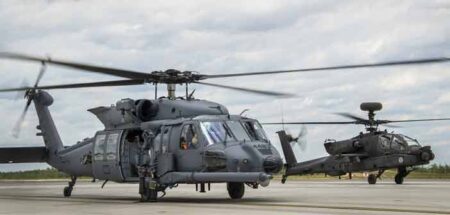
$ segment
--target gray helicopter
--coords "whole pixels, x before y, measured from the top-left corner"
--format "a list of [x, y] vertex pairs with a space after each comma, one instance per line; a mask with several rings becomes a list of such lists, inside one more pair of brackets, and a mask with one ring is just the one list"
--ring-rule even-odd
[[[189, 71], [181, 72], [173, 69], [148, 73], [114, 68], [109, 68], [92, 65], [12, 53], [0, 53], [0, 58], [6, 58], [25, 61], [41, 62], [42, 66], [34, 86], [4, 89], [0, 89], [0, 92], [25, 91], [26, 106], [14, 130], [19, 133], [21, 124], [30, 105], [34, 103], [39, 122], [37, 135], [43, 137], [45, 147], [26, 147], [0, 148], [0, 163], [46, 162], [53, 167], [71, 176], [71, 180], [63, 192], [64, 196], [70, 197], [78, 176], [86, 176], [105, 181], [113, 181], [123, 183], [139, 183], [139, 191], [142, 201], [156, 201], [159, 193], [165, 194], [166, 190], [183, 183], [192, 184], [201, 192], [206, 192], [206, 185], [210, 189], [210, 183], [226, 183], [229, 196], [235, 200], [243, 197], [246, 185], [255, 188], [268, 185], [274, 173], [279, 172], [283, 165], [280, 155], [270, 142], [259, 122], [255, 119], [230, 114], [225, 106], [211, 101], [195, 99], [188, 89], [189, 84], [199, 84], [277, 97], [293, 96], [289, 94], [202, 82], [206, 79], [299, 72], [339, 69], [435, 63], [450, 61], [448, 58], [426, 59], [316, 68], [245, 73], [207, 75]], [[103, 106], [89, 109], [105, 126], [104, 130], [97, 131], [93, 137], [86, 138], [74, 145], [64, 146], [48, 109], [53, 102], [52, 96], [44, 90], [81, 88], [86, 87], [104, 87], [147, 84], [155, 84], [155, 99], [123, 99], [111, 106]], [[47, 86], [38, 86], [47, 64], [51, 64], [82, 71], [110, 75], [123, 78], [122, 80]], [[157, 84], [167, 84], [167, 96], [158, 97]], [[175, 96], [176, 85], [185, 84], [186, 92], [184, 97]]]
[[[378, 174], [369, 174], [368, 179], [368, 184], [375, 184], [378, 178], [388, 169], [397, 169], [397, 173], [395, 177], [396, 184], [402, 184], [404, 179], [409, 173], [413, 171], [415, 166], [427, 164], [436, 157], [429, 146], [421, 146], [417, 140], [402, 134], [378, 130], [378, 125], [385, 125], [389, 123], [397, 123], [425, 121], [433, 121], [450, 120], [450, 118], [426, 119], [400, 120], [375, 120], [375, 112], [382, 109], [382, 103], [371, 102], [373, 103], [361, 103], [360, 109], [368, 112], [368, 120], [348, 113], [338, 113], [355, 121], [337, 122], [284, 122], [283, 124], [300, 125], [311, 124], [309, 125], [346, 124], [361, 124], [366, 126], [366, 133], [361, 132], [360, 134], [350, 139], [338, 141], [331, 139], [326, 139], [324, 145], [329, 156], [319, 158], [298, 163], [292, 150], [291, 143], [297, 141], [300, 137], [294, 137], [288, 134], [283, 130], [277, 132], [279, 136], [286, 162], [286, 171], [282, 179], [283, 184], [289, 175], [300, 175], [318, 173], [323, 173], [333, 176], [340, 176], [349, 173], [350, 180], [353, 172], [359, 172], [378, 171]], [[282, 123], [262, 123], [265, 124], [280, 124]]]

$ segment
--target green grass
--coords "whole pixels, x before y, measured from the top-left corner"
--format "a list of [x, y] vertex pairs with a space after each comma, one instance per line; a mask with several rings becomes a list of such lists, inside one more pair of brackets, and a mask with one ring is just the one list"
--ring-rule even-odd
[[0, 180], [4, 180], [6, 179], [10, 180], [21, 179], [67, 179], [70, 177], [69, 176], [53, 168], [46, 168], [48, 169], [40, 170], [21, 171], [17, 172], [0, 172]]

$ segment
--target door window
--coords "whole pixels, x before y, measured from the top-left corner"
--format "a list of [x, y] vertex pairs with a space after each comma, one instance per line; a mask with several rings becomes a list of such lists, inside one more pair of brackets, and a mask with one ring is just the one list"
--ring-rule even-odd
[[95, 142], [94, 155], [94, 160], [102, 160], [104, 159], [104, 155], [106, 148], [106, 144], [105, 140], [106, 136], [105, 134], [99, 134], [101, 135], [97, 135]]
[[106, 149], [106, 159], [109, 160], [114, 160], [116, 159], [117, 149], [117, 145], [119, 134], [117, 133], [112, 133], [108, 135]]
[[166, 127], [162, 130], [164, 130], [162, 138], [161, 151], [161, 153], [167, 153], [168, 149], [169, 141], [170, 143], [170, 127]]
[[195, 128], [192, 124], [188, 124], [183, 126], [180, 138], [180, 148], [184, 150], [197, 148], [198, 146], [198, 133]]

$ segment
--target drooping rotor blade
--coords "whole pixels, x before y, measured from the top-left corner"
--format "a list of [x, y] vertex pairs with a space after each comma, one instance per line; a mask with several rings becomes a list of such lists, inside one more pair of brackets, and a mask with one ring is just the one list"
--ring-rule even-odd
[[237, 73], [226, 74], [210, 75], [204, 76], [207, 78], [222, 78], [229, 77], [246, 76], [261, 75], [276, 74], [285, 73], [306, 72], [319, 71], [328, 70], [351, 69], [361, 68], [380, 67], [392, 66], [409, 65], [424, 64], [437, 63], [441, 63], [450, 61], [450, 58], [443, 57], [441, 58], [436, 58], [418, 59], [410, 60], [392, 61], [375, 63], [363, 64], [346, 65], [336, 66], [325, 67], [307, 68], [302, 69], [284, 70], [265, 71], [261, 72]]
[[246, 92], [248, 92], [258, 94], [269, 96], [282, 97], [293, 97], [296, 95], [285, 93], [271, 91], [267, 91], [251, 89], [239, 87], [229, 86], [217, 84], [201, 82], [194, 82], [192, 83], [200, 84], [204, 85], [217, 87], [235, 90]]
[[278, 122], [262, 123], [260, 124], [267, 125], [283, 125], [281, 124], [290, 125], [320, 125], [337, 124], [358, 124], [358, 122], [356, 121], [347, 121], [345, 122]]
[[357, 121], [365, 122], [368, 121], [368, 120], [352, 114], [348, 113], [335, 113], [335, 114], [348, 118], [353, 119]]
[[4, 52], [0, 52], [0, 58], [7, 58], [19, 60], [39, 62], [43, 62], [60, 66], [91, 72], [96, 73], [106, 74], [120, 77], [134, 79], [142, 79], [149, 78], [150, 74], [134, 71], [121, 69], [90, 65], [88, 64], [72, 62], [60, 60], [56, 60], [49, 58], [44, 58], [26, 55], [13, 53]]
[[443, 121], [450, 120], [450, 118], [433, 118], [431, 119], [421, 119], [405, 120], [377, 120], [378, 122], [378, 124], [395, 123], [413, 122], [417, 122], [434, 121]]
[[[80, 83], [72, 84], [58, 85], [40, 86], [33, 88], [36, 89], [57, 89], [78, 88], [99, 87], [115, 86], [119, 86], [136, 85], [144, 84], [146, 82], [143, 80], [119, 80], [115, 81], [94, 82], [88, 83]], [[21, 87], [17, 88], [12, 88], [0, 89], [0, 92], [23, 91], [22, 90], [34, 89], [31, 87]]]

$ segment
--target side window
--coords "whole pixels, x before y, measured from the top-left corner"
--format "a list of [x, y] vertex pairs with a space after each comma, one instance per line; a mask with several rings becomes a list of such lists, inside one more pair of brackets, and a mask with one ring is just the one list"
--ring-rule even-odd
[[161, 150], [161, 153], [167, 153], [168, 149], [168, 147], [170, 140], [170, 127], [165, 127], [163, 131]]
[[181, 132], [180, 141], [180, 148], [184, 150], [197, 148], [198, 142], [198, 135], [196, 130], [194, 126], [190, 124], [186, 125], [184, 125]]
[[117, 149], [117, 145], [119, 134], [117, 133], [112, 133], [108, 135], [106, 149], [106, 156], [107, 160], [115, 160], [116, 158]]
[[244, 126], [247, 131], [252, 139], [253, 140], [257, 140], [265, 142], [269, 142], [267, 137], [266, 136], [264, 131], [259, 123], [250, 121], [244, 121]]
[[101, 135], [97, 135], [95, 142], [94, 155], [94, 160], [103, 160], [104, 157], [103, 156], [105, 152], [106, 148], [106, 144], [105, 140], [106, 136], [105, 134], [99, 134]]

